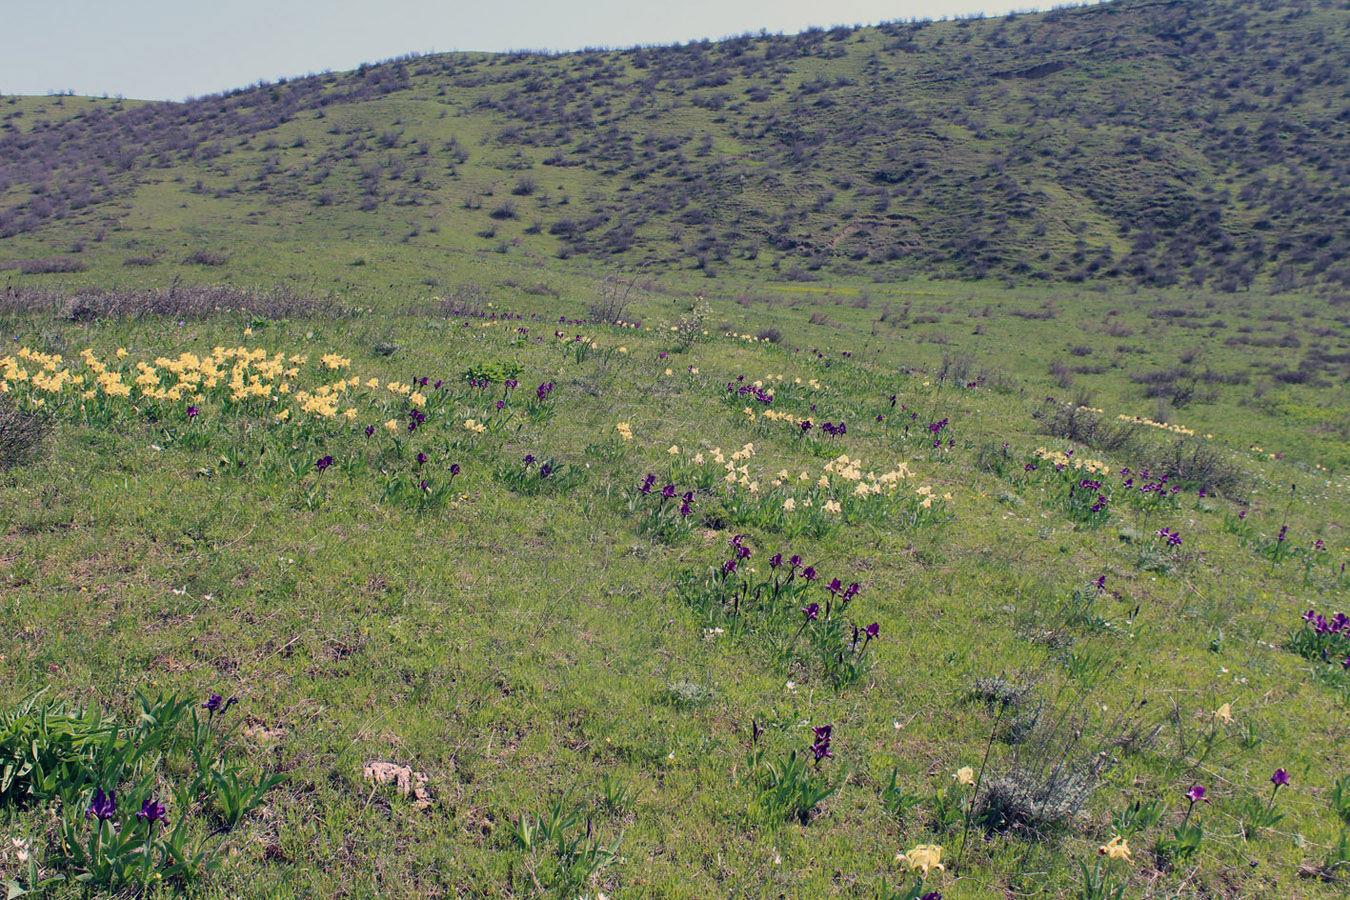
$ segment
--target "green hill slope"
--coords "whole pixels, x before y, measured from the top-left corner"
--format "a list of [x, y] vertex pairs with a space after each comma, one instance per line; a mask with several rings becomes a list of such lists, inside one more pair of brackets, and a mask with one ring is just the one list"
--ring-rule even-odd
[[1345, 229], [1350, 223], [1350, 9], [1343, 2], [1122, 2], [1004, 18], [755, 36], [667, 47], [564, 54], [448, 54], [405, 59], [180, 103], [136, 103], [68, 97], [0, 100], [0, 259], [33, 272], [181, 261], [195, 250], [208, 265], [229, 253], [242, 272], [335, 280], [338, 266], [385, 252], [408, 272], [439, 264], [449, 252], [494, 252], [511, 257], [589, 257], [594, 261], [803, 280], [829, 275], [885, 280], [904, 274], [1078, 281], [1103, 279], [1240, 290], [1258, 281], [1279, 290], [1350, 286]]

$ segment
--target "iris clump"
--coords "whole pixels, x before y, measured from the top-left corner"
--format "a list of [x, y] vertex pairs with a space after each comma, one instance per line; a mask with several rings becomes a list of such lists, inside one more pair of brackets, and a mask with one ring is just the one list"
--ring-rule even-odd
[[584, 478], [584, 470], [559, 461], [551, 457], [536, 458], [533, 454], [526, 454], [518, 464], [501, 463], [494, 470], [494, 477], [517, 494], [528, 495], [565, 493], [580, 484]]
[[[8, 763], [0, 792], [0, 808], [10, 810], [19, 805], [45, 809], [54, 823], [54, 838], [40, 866], [35, 863], [8, 884], [10, 897], [43, 890], [63, 881], [118, 891], [146, 889], [158, 883], [187, 888], [215, 869], [233, 851], [227, 833], [261, 805], [282, 775], [248, 776], [231, 758], [236, 750], [230, 729], [219, 728], [219, 719], [238, 699], [213, 694], [200, 703], [171, 696], [151, 701], [138, 694], [135, 700], [136, 722], [127, 726], [95, 709], [69, 710], [34, 694], [0, 715], [0, 759]], [[165, 796], [174, 797], [175, 814], [171, 816]]]
[[819, 813], [819, 806], [842, 787], [842, 782], [834, 782], [824, 774], [822, 763], [834, 757], [831, 747], [833, 725], [812, 726], [813, 739], [806, 752], [800, 753], [795, 749], [775, 758], [768, 758], [763, 731], [757, 721], [752, 721], [751, 744], [747, 760], [747, 769], [751, 773], [755, 795], [748, 807], [748, 816], [752, 822], [773, 826], [787, 820], [806, 825]]
[[693, 489], [683, 491], [673, 483], [668, 483], [658, 490], [654, 489], [657, 477], [649, 472], [640, 484], [628, 492], [626, 502], [628, 512], [639, 517], [637, 528], [639, 533], [667, 543], [678, 541], [688, 535], [695, 523], [694, 511], [695, 493]]
[[857, 682], [872, 666], [871, 644], [880, 637], [880, 623], [862, 625], [852, 620], [850, 608], [863, 589], [857, 581], [846, 586], [836, 577], [821, 587], [819, 572], [793, 553], [785, 561], [780, 551], [767, 561], [768, 573], [759, 573], [750, 562], [754, 555], [744, 534], [731, 537], [729, 557], [707, 573], [687, 572], [677, 584], [680, 597], [703, 618], [707, 626], [722, 627], [737, 634], [757, 634], [764, 638], [773, 655], [783, 666], [804, 666], [814, 670], [836, 688]]

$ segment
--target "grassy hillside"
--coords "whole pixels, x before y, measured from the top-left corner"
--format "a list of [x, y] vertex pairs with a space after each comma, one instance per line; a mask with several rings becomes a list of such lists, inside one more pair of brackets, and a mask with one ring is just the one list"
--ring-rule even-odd
[[1350, 881], [1350, 392], [1346, 256], [1347, 4], [1122, 2], [1008, 19], [906, 24], [617, 52], [417, 57], [177, 104], [72, 97], [0, 98], [0, 881], [17, 896], [928, 899], [1342, 898]]
[[175, 104], [68, 97], [0, 100], [0, 257], [18, 272], [89, 270], [101, 283], [132, 278], [119, 266], [159, 266], [155, 279], [168, 284], [187, 259], [227, 266], [231, 277], [277, 278], [340, 288], [356, 262], [379, 265], [385, 283], [417, 284], [460, 266], [459, 257], [492, 254], [518, 261], [585, 257], [587, 265], [638, 265], [717, 278], [891, 280], [902, 274], [1066, 281], [1346, 292], [1350, 277], [1343, 234], [1349, 221], [1350, 13], [1343, 2], [1121, 2], [997, 19], [907, 23], [629, 50], [547, 55], [449, 54], [406, 59]]

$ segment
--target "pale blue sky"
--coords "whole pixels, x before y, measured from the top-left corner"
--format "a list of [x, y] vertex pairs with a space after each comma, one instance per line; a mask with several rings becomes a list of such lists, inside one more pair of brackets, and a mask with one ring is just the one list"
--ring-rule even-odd
[[657, 3], [623, 0], [303, 0], [0, 0], [7, 39], [0, 55], [0, 93], [41, 94], [58, 91], [148, 99], [179, 99], [244, 86], [256, 81], [353, 68], [360, 64], [416, 51], [539, 49], [567, 50], [590, 46], [620, 47], [723, 37], [760, 29], [791, 34], [812, 26], [873, 23], [914, 17], [935, 18], [981, 12], [991, 15], [1059, 4], [1063, 0], [831, 0], [681, 0]]

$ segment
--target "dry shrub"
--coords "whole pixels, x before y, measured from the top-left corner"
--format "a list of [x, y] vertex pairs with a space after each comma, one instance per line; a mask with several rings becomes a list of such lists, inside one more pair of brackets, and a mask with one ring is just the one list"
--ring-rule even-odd
[[41, 258], [18, 260], [12, 260], [0, 263], [0, 269], [18, 269], [23, 275], [44, 274], [58, 274], [77, 273], [85, 271], [87, 267], [83, 261], [68, 257], [47, 257]]
[[117, 288], [108, 290], [84, 289], [77, 293], [26, 288], [7, 288], [0, 296], [0, 314], [50, 313], [72, 321], [86, 321], [98, 318], [134, 318], [148, 316], [161, 316], [179, 319], [199, 319], [223, 313], [242, 313], [273, 320], [345, 314], [346, 310], [331, 300], [304, 297], [283, 287], [261, 290], [225, 285], [207, 285], [187, 286], [176, 285], [168, 289]]
[[36, 415], [25, 413], [7, 400], [0, 398], [0, 473], [33, 462], [39, 455], [43, 441], [48, 431], [48, 423]]

